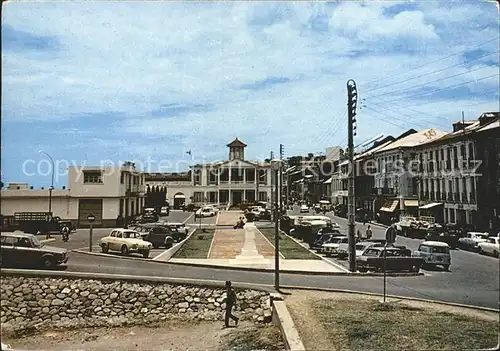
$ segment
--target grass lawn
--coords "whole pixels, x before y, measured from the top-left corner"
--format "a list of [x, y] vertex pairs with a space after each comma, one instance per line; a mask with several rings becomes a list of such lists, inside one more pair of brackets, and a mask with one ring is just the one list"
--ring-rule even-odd
[[204, 229], [207, 231], [203, 233], [202, 229], [197, 229], [191, 236], [176, 253], [172, 258], [191, 258], [206, 259], [211, 245], [215, 230], [213, 229]]
[[396, 302], [385, 304], [372, 300], [350, 300], [323, 299], [310, 302], [317, 319], [323, 327], [334, 349], [353, 350], [390, 350], [434, 350], [441, 349], [452, 350], [481, 349], [494, 347], [498, 341], [498, 321], [453, 311], [442, 311], [422, 306], [413, 306]]
[[[305, 248], [291, 239], [286, 235], [282, 231], [280, 234], [280, 251], [283, 256], [287, 259], [300, 259], [321, 260], [321, 258], [315, 255]], [[259, 231], [274, 245], [275, 234], [274, 236], [275, 228], [259, 228]]]

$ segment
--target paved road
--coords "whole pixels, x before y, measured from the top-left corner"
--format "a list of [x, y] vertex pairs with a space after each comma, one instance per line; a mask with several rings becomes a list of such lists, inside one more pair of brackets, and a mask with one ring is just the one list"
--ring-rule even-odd
[[[274, 277], [272, 273], [251, 272], [199, 267], [178, 266], [173, 264], [123, 259], [110, 257], [92, 256], [76, 253], [72, 253], [66, 270], [78, 272], [91, 272], [115, 274], [123, 274], [214, 280], [230, 280], [236, 282], [244, 282], [258, 284], [273, 285]], [[387, 294], [423, 298], [494, 308], [498, 308], [498, 286], [496, 292], [482, 287], [475, 289], [463, 286], [455, 287], [442, 283], [436, 284], [427, 276], [420, 276], [416, 277], [387, 277]], [[346, 289], [378, 293], [383, 293], [383, 278], [375, 277], [321, 276], [303, 274], [281, 274], [280, 279], [282, 285], [288, 285], [308, 287]]]
[[[495, 308], [499, 308], [499, 260], [467, 252], [453, 251], [451, 272], [433, 272], [425, 271], [425, 276], [411, 277], [387, 277], [387, 294], [432, 299]], [[240, 271], [198, 267], [179, 266], [173, 264], [124, 259], [112, 257], [92, 256], [73, 252], [68, 263], [67, 270], [72, 271], [171, 277], [199, 279], [226, 280], [259, 284], [273, 285], [274, 277], [272, 273]], [[379, 277], [364, 277], [322, 276], [302, 274], [281, 274], [281, 284], [308, 287], [348, 289], [378, 293], [383, 293], [383, 279]], [[398, 237], [397, 243], [414, 249], [418, 244], [419, 240]], [[373, 226], [374, 237], [383, 237], [384, 229]], [[78, 239], [77, 243], [84, 242], [89, 230], [82, 230], [82, 237]], [[345, 219], [333, 217], [343, 227], [346, 223]], [[175, 222], [172, 216], [169, 221]], [[108, 234], [105, 230], [103, 235]]]
[[[439, 270], [422, 270], [425, 275], [417, 279], [412, 277], [391, 279], [391, 285], [397, 285], [405, 289], [429, 296], [440, 300], [450, 298], [460, 299], [466, 303], [476, 304], [487, 303], [494, 304], [498, 309], [499, 293], [499, 286], [500, 260], [495, 258], [461, 250], [451, 250], [452, 262], [449, 272]], [[403, 245], [415, 251], [423, 240], [398, 236], [396, 240], [396, 245]], [[385, 238], [385, 228], [372, 224], [373, 238]], [[344, 232], [347, 232], [347, 219], [335, 216], [331, 214], [326, 214], [340, 225]], [[356, 230], [365, 231], [362, 223], [357, 223]], [[297, 214], [299, 211], [291, 211], [291, 214]]]

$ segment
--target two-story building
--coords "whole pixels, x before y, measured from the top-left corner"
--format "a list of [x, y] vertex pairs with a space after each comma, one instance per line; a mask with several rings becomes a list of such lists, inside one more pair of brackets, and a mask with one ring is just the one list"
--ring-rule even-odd
[[390, 223], [392, 217], [398, 218], [400, 214], [408, 214], [417, 215], [419, 204], [415, 177], [411, 169], [412, 165], [410, 161], [414, 160], [414, 148], [419, 145], [440, 138], [447, 133], [434, 129], [428, 129], [418, 132], [412, 129], [403, 134], [390, 144], [374, 153], [374, 160], [376, 165], [376, 169], [374, 177], [374, 182], [378, 198], [376, 204], [381, 208], [375, 208], [379, 221], [383, 223]]
[[[119, 167], [106, 167], [72, 166], [68, 168], [68, 186], [61, 189], [53, 189], [50, 199], [52, 215], [70, 220], [80, 227], [88, 226], [87, 216], [93, 213], [95, 218], [94, 226], [112, 227], [116, 225], [118, 214], [125, 218], [141, 213], [145, 201], [144, 175], [135, 169], [135, 165], [129, 162]], [[34, 189], [26, 184], [11, 184], [1, 191], [1, 207], [2, 215], [12, 215], [16, 212], [48, 212], [50, 189]]]
[[190, 171], [185, 173], [169, 173], [152, 175], [148, 175], [147, 185], [151, 187], [166, 187], [166, 199], [174, 208], [178, 208], [184, 203], [191, 202], [198, 205], [209, 203], [213, 204], [235, 206], [243, 202], [261, 201], [270, 202], [272, 197], [272, 163], [246, 160], [245, 155], [246, 144], [237, 138], [228, 145], [229, 153], [228, 160], [192, 165]]

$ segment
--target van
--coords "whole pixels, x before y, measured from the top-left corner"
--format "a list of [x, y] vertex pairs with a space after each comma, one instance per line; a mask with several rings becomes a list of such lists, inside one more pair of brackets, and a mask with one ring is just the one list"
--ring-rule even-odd
[[442, 266], [447, 272], [451, 264], [451, 260], [450, 249], [449, 245], [446, 243], [435, 241], [423, 241], [419, 246], [417, 250], [411, 255], [414, 257], [420, 257], [423, 261], [422, 268], [431, 267]]

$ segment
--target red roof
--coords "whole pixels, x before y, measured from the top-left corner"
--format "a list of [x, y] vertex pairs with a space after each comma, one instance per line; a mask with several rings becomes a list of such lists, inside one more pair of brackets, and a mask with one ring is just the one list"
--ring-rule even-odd
[[232, 141], [232, 142], [227, 145], [227, 147], [246, 147], [247, 145], [239, 140], [237, 137], [236, 139]]

